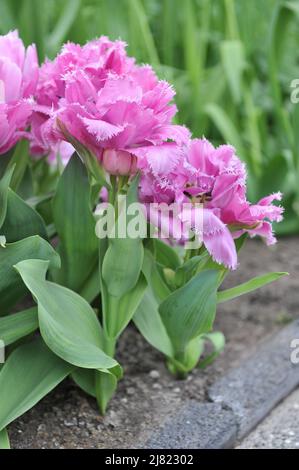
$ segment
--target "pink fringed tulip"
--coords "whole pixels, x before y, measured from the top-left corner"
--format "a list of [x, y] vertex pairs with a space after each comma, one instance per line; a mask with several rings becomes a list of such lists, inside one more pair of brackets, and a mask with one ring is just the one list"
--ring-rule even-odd
[[[60, 102], [65, 96], [67, 83], [65, 78], [70, 74], [80, 70], [85, 71], [95, 86], [99, 86], [104, 83], [108, 74], [112, 72], [118, 74], [127, 74], [133, 65], [133, 59], [127, 58], [125, 51], [125, 44], [120, 41], [112, 42], [104, 36], [99, 39], [89, 42], [85, 46], [81, 46], [71, 43], [64, 44], [62, 51], [53, 62], [48, 60], [43, 64], [40, 70], [40, 75], [36, 97], [37, 103], [32, 121], [31, 146], [31, 153], [35, 156], [49, 155], [49, 161], [53, 163], [61, 147], [60, 143], [61, 139], [53, 136], [52, 131], [53, 120], [51, 118], [59, 108]], [[74, 150], [69, 146], [64, 159], [66, 162]]]
[[[251, 236], [260, 235], [266, 239], [267, 244], [272, 244], [276, 242], [273, 232], [271, 222], [278, 222], [282, 220], [283, 208], [272, 204], [273, 200], [280, 200], [282, 194], [278, 193], [264, 198], [255, 205], [250, 204], [246, 198], [246, 175], [245, 164], [241, 162], [235, 154], [233, 147], [226, 145], [215, 148], [205, 139], [194, 139], [185, 154], [184, 160], [173, 170], [161, 177], [155, 177], [150, 170], [143, 175], [140, 198], [145, 202], [165, 202], [169, 204], [176, 202], [182, 205], [187, 202], [191, 202], [189, 218], [186, 209], [179, 216], [182, 224], [186, 224], [188, 220], [201, 220], [202, 224], [189, 226], [200, 238], [215, 261], [233, 269], [237, 268], [237, 256], [234, 239], [246, 232]], [[191, 217], [193, 211], [202, 210], [202, 218]], [[201, 209], [195, 208], [197, 203], [202, 204]]]
[[[159, 81], [150, 66], [136, 66], [132, 58], [127, 57], [124, 42], [110, 42], [107, 38], [103, 37], [82, 47], [72, 44], [66, 45], [53, 63], [48, 62], [43, 66], [37, 96], [38, 105], [36, 109], [44, 123], [39, 123], [34, 120], [32, 130], [33, 140], [32, 147], [33, 151], [51, 146], [66, 137], [59, 132], [57, 118], [72, 136], [97, 156], [100, 161], [104, 150], [116, 150], [118, 155], [127, 152], [137, 157], [139, 169], [149, 165], [156, 175], [174, 168], [183, 155], [179, 145], [189, 140], [189, 132], [185, 127], [172, 125], [171, 121], [176, 111], [176, 106], [170, 103], [174, 95], [172, 87], [166, 81]], [[42, 132], [35, 127], [43, 126]], [[40, 134], [43, 138], [39, 139]]]
[[26, 129], [29, 118], [32, 112], [32, 102], [31, 97], [35, 92], [38, 76], [38, 63], [36, 50], [35, 46], [29, 46], [26, 52], [24, 45], [15, 30], [4, 36], [0, 36], [0, 154], [6, 153], [15, 145], [20, 138], [27, 136]]

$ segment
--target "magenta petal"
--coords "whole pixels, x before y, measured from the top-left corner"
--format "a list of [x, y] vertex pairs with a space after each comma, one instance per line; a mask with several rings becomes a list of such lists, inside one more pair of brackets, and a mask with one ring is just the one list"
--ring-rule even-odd
[[23, 97], [28, 98], [35, 93], [39, 74], [39, 70], [37, 53], [35, 45], [32, 45], [28, 47], [26, 54], [23, 71]]
[[5, 35], [0, 37], [0, 57], [6, 58], [10, 60], [15, 63], [21, 70], [24, 63], [25, 49], [21, 39], [19, 37], [17, 31], [12, 31]]
[[154, 175], [166, 174], [172, 171], [177, 165], [182, 157], [182, 150], [179, 146], [170, 143], [166, 143], [162, 145], [133, 148], [129, 151], [136, 156], [140, 159], [138, 167], [142, 168], [150, 167]]
[[127, 78], [123, 77], [117, 77], [111, 76], [111, 78], [107, 80], [103, 88], [98, 93], [97, 107], [106, 106], [121, 101], [129, 103], [140, 103], [142, 96], [142, 92], [141, 88], [134, 83], [132, 79]]
[[22, 73], [20, 68], [14, 63], [8, 59], [4, 59], [0, 57], [0, 77], [4, 84], [4, 89], [5, 93], [4, 94], [6, 103], [17, 101], [21, 96]]
[[277, 240], [276, 239], [274, 235], [271, 223], [266, 221], [263, 221], [260, 225], [260, 226], [255, 229], [249, 231], [250, 238], [251, 237], [253, 237], [257, 235], [262, 237], [265, 238], [267, 245], [271, 245], [275, 244]]
[[98, 141], [105, 140], [107, 140], [119, 134], [123, 131], [123, 127], [121, 126], [117, 126], [110, 124], [107, 122], [100, 120], [95, 120], [86, 118], [82, 117], [84, 118], [81, 118], [83, 123], [85, 124], [86, 128], [89, 132], [95, 136]]
[[236, 269], [237, 265], [237, 253], [231, 232], [229, 230], [213, 212], [209, 210], [203, 210], [203, 241], [208, 251], [216, 262], [222, 264], [231, 269]]
[[184, 126], [176, 125], [164, 125], [157, 128], [153, 133], [149, 140], [151, 142], [154, 144], [160, 144], [168, 140], [171, 140], [175, 142], [180, 145], [187, 144], [191, 136], [189, 129]]

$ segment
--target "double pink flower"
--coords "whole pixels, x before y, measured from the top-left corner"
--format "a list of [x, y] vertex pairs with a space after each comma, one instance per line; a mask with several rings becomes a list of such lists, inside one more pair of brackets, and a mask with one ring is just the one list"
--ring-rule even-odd
[[[173, 167], [178, 163], [181, 150], [178, 145], [189, 140], [189, 132], [185, 127], [172, 125], [171, 122], [176, 110], [175, 104], [170, 104], [175, 93], [172, 88], [165, 80], [160, 82], [150, 66], [137, 66], [132, 58], [127, 57], [124, 42], [110, 42], [105, 36], [82, 47], [68, 43], [53, 62], [47, 62], [42, 66], [40, 82], [38, 87], [36, 112], [32, 124], [32, 149], [35, 154], [42, 153], [55, 146], [65, 137], [60, 133], [57, 123], [58, 118], [72, 136], [96, 155], [110, 173], [116, 174], [125, 172], [129, 168], [135, 169], [137, 158], [139, 169], [150, 164], [154, 172], [163, 172], [171, 160]], [[118, 150], [118, 162], [114, 161]]]
[[[281, 199], [281, 194], [277, 193], [264, 198], [254, 205], [250, 204], [246, 198], [246, 175], [245, 164], [241, 162], [235, 154], [234, 147], [223, 145], [215, 149], [210, 142], [205, 139], [194, 139], [185, 150], [184, 157], [174, 171], [169, 168], [169, 172], [161, 177], [155, 177], [150, 170], [143, 176], [143, 183], [140, 194], [142, 199], [147, 203], [154, 202], [178, 203], [181, 207], [176, 222], [160, 216], [159, 225], [179, 223], [185, 228], [180, 231], [187, 234], [190, 229], [197, 234], [214, 260], [232, 269], [237, 268], [237, 254], [234, 239], [239, 237], [246, 232], [251, 236], [259, 235], [265, 238], [267, 244], [272, 244], [276, 242], [271, 222], [278, 222], [282, 220], [283, 208], [273, 205], [272, 201]], [[189, 215], [184, 204], [190, 202]], [[196, 217], [195, 211], [202, 211], [201, 216]], [[157, 224], [157, 220], [151, 221]]]
[[16, 31], [14, 31], [4, 36], [0, 36], [0, 154], [6, 153], [16, 144], [19, 139], [26, 135], [26, 130], [32, 110], [32, 102], [31, 98], [35, 93], [38, 77], [38, 63], [36, 50], [35, 46], [29, 46], [27, 52]]

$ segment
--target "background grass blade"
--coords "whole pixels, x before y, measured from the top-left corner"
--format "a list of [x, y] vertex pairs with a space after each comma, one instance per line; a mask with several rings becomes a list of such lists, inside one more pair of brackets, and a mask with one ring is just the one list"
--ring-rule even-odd
[[81, 5], [81, 0], [66, 0], [62, 9], [59, 17], [56, 22], [55, 27], [48, 37], [46, 47], [48, 52], [50, 56], [54, 56], [56, 52], [60, 49], [62, 44], [67, 38], [67, 36], [77, 17], [79, 13]]

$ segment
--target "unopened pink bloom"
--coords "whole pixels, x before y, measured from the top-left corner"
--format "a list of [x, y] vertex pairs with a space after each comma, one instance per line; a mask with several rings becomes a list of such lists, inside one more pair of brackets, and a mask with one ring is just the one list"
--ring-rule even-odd
[[28, 120], [32, 112], [32, 102], [31, 97], [35, 91], [38, 78], [38, 63], [36, 50], [35, 46], [29, 46], [26, 52], [24, 45], [15, 30], [4, 36], [0, 36], [0, 154], [5, 153], [13, 147], [20, 138], [27, 135], [25, 132]]
[[109, 174], [117, 176], [123, 176], [132, 174], [136, 173], [137, 167], [137, 158], [133, 155], [128, 152], [120, 150], [106, 149], [103, 153], [102, 160], [102, 164], [104, 168]]

